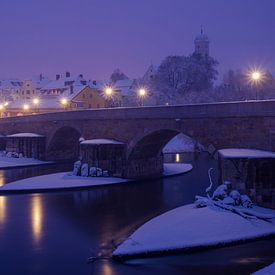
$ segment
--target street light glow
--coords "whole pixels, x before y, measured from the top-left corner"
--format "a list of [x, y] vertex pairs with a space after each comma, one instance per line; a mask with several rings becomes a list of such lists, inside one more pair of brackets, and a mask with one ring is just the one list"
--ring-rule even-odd
[[9, 105], [9, 102], [6, 101], [4, 104], [5, 107]]
[[2, 109], [3, 111], [4, 107], [1, 103], [0, 108], [1, 111]]
[[105, 95], [109, 97], [112, 96], [113, 92], [113, 89], [111, 87], [107, 87], [105, 90]]
[[141, 97], [145, 97], [147, 93], [145, 89], [144, 90], [143, 88], [139, 90], [139, 96]]
[[251, 73], [251, 77], [253, 81], [259, 81], [261, 78], [261, 73], [259, 71], [255, 71]]
[[29, 105], [28, 104], [24, 104], [23, 107], [23, 109], [26, 110], [24, 111], [29, 110]]
[[40, 101], [39, 100], [38, 98], [34, 98], [33, 100], [33, 104], [38, 105]]
[[64, 105], [64, 106], [68, 104], [68, 100], [66, 98], [62, 98], [61, 100], [61, 104]]

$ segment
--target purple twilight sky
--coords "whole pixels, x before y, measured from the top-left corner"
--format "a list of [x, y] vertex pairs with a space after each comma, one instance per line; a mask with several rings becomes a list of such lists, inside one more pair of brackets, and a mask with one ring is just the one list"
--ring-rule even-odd
[[211, 55], [217, 59], [220, 63], [219, 69], [221, 73], [230, 68], [246, 68], [250, 66], [258, 66], [266, 68], [275, 74], [275, 0], [137, 0], [8, 0], [1, 0], [0, 19], [0, 78], [14, 77], [27, 78], [36, 74], [42, 73], [52, 77], [57, 73], [62, 73], [67, 70], [76, 74], [82, 73], [89, 78], [96, 79], [103, 79], [108, 77], [114, 68], [119, 68], [131, 77], [137, 77], [142, 75], [150, 63], [159, 64], [166, 55], [189, 55], [193, 50], [193, 38], [199, 33], [201, 23], [211, 42], [210, 47]]

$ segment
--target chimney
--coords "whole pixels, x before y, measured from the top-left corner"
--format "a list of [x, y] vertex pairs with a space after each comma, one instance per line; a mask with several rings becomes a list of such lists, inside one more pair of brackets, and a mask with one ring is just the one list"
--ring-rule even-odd
[[73, 87], [74, 89], [73, 85], [70, 85], [70, 94], [73, 94]]
[[79, 77], [82, 78], [83, 78], [83, 74], [79, 74]]
[[70, 72], [66, 72], [66, 78], [69, 78], [70, 76]]
[[39, 76], [40, 81], [44, 80], [43, 79], [43, 77], [41, 73]]
[[93, 80], [92, 84], [93, 82], [93, 86], [94, 84], [96, 87], [97, 83], [96, 80]]
[[60, 74], [57, 74], [56, 76], [56, 80], [59, 80], [60, 78]]

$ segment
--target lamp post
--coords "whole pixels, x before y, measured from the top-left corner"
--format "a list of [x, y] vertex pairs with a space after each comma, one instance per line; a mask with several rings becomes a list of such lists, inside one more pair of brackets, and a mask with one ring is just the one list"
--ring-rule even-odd
[[29, 105], [28, 104], [24, 104], [23, 107], [23, 111], [27, 112], [29, 109]]
[[254, 71], [252, 71], [250, 75], [250, 79], [253, 85], [255, 86], [256, 90], [256, 96], [255, 100], [258, 100], [258, 89], [259, 83], [263, 80], [263, 76], [261, 72], [256, 70]]
[[62, 98], [60, 102], [61, 102], [61, 103], [64, 107], [64, 109], [65, 111], [68, 104], [68, 100], [66, 98]]
[[147, 95], [147, 91], [143, 88], [142, 88], [138, 90], [138, 96], [140, 100], [140, 105], [143, 106], [144, 106], [144, 100]]
[[33, 101], [33, 103], [36, 108], [36, 112], [39, 113], [38, 108], [38, 106], [40, 102], [39, 98], [34, 98]]
[[114, 92], [112, 88], [113, 87], [107, 87], [104, 91], [105, 97], [107, 98], [108, 102], [108, 107], [112, 107], [113, 103], [112, 105], [113, 101], [113, 96]]

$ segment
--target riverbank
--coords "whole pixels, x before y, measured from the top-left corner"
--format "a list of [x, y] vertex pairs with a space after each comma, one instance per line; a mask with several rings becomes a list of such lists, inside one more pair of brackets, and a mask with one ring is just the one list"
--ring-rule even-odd
[[54, 162], [46, 161], [41, 161], [36, 159], [28, 158], [23, 158], [25, 157], [20, 158], [8, 157], [4, 156], [0, 156], [0, 169], [15, 168], [40, 165], [50, 164]]
[[[207, 248], [223, 246], [275, 235], [275, 219], [268, 221], [257, 219], [246, 219], [236, 214], [213, 207], [195, 208], [194, 203], [174, 209], [154, 218], [143, 225], [139, 228], [119, 246], [113, 253], [114, 258], [121, 259], [152, 256], [159, 255], [172, 254], [185, 251], [205, 249]], [[253, 210], [262, 213], [275, 215], [275, 210], [266, 209], [258, 207], [253, 207]]]
[[275, 273], [275, 263], [272, 264], [262, 269], [257, 271], [258, 272], [253, 273], [253, 275], [274, 275]]
[[[85, 177], [75, 176], [71, 175], [71, 172], [60, 172], [62, 173], [57, 173], [34, 177], [24, 179], [16, 181], [3, 185], [0, 189], [0, 193], [8, 193], [31, 192], [38, 192], [59, 190], [82, 189], [99, 186], [107, 185], [120, 184], [129, 182], [134, 180], [115, 177]], [[189, 172], [193, 168], [191, 164], [164, 164], [164, 177], [177, 175]]]

